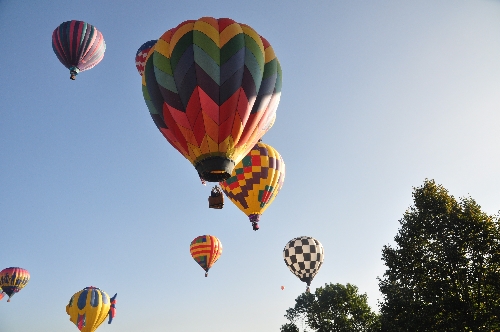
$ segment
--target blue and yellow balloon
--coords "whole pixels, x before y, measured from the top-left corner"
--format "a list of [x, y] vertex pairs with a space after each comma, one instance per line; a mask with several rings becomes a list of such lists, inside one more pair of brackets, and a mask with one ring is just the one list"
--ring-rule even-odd
[[111, 298], [103, 291], [98, 288], [90, 286], [74, 294], [66, 307], [66, 312], [70, 317], [70, 321], [74, 323], [81, 332], [94, 332], [105, 320], [109, 316], [108, 324], [111, 324], [113, 317], [114, 319], [116, 308], [116, 294]]

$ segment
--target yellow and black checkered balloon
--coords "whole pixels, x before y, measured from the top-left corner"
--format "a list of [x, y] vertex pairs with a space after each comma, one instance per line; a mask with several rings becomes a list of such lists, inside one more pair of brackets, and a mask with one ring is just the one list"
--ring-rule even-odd
[[261, 215], [273, 201], [283, 185], [285, 176], [285, 164], [281, 156], [274, 148], [259, 141], [252, 149], [236, 166], [233, 171], [230, 178], [225, 181], [220, 183], [222, 189], [228, 198], [242, 211], [247, 215], [252, 223], [254, 230], [259, 229], [258, 222]]

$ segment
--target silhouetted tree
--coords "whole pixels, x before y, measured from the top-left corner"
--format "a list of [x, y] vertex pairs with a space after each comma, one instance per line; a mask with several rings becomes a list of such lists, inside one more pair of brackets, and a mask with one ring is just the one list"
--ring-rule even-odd
[[296, 322], [300, 321], [304, 322], [311, 331], [324, 332], [373, 332], [378, 331], [379, 323], [378, 315], [373, 312], [367, 303], [367, 298], [366, 294], [359, 294], [356, 286], [349, 284], [346, 285], [330, 283], [316, 289], [315, 293], [302, 293], [296, 300], [294, 308], [287, 309], [285, 317], [291, 322], [281, 326], [281, 332], [300, 332]]
[[471, 197], [457, 200], [442, 186], [437, 184], [432, 180], [426, 180], [422, 187], [414, 188], [413, 194], [414, 204], [404, 214], [400, 222], [401, 227], [395, 238], [396, 246], [383, 246], [383, 256], [387, 269], [379, 283], [384, 299], [380, 304], [382, 327], [383, 332], [404, 331], [461, 331], [500, 331], [500, 237], [498, 217], [486, 215]]

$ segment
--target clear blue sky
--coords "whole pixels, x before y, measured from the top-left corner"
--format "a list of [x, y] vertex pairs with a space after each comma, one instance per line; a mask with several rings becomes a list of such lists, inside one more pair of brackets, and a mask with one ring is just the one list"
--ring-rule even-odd
[[[286, 309], [294, 305], [294, 300], [306, 287], [287, 270], [282, 258], [282, 249], [292, 237], [310, 235], [324, 243], [325, 263], [313, 282], [312, 289], [330, 282], [356, 284], [375, 308], [380, 295], [376, 279], [385, 271], [381, 256], [382, 245], [391, 244], [404, 211], [412, 204], [412, 186], [420, 186], [425, 178], [435, 179], [457, 197], [470, 195], [491, 215], [500, 209], [500, 1], [432, 0], [410, 1], [211, 1], [97, 1], [28, 1], [0, 0], [0, 216], [1, 242], [0, 267], [20, 266], [31, 271], [31, 281], [10, 303], [0, 302], [0, 332], [52, 332], [77, 331], [64, 311], [71, 295], [86, 286], [98, 286], [110, 294], [118, 293], [117, 315], [112, 325], [102, 325], [98, 331], [142, 332], [177, 331], [235, 332], [280, 331]], [[281, 153], [288, 168], [284, 187], [270, 208], [263, 215], [259, 232], [253, 232], [246, 216], [228, 201], [223, 210], [207, 209], [208, 188], [201, 185], [193, 167], [156, 130], [142, 97], [141, 82], [133, 61], [137, 47], [185, 20], [205, 16], [228, 17], [251, 26], [272, 44], [283, 68], [283, 90], [275, 125], [263, 139]], [[68, 71], [59, 63], [51, 48], [51, 32], [62, 22], [74, 19], [87, 21], [102, 31], [108, 48], [101, 64], [70, 82]], [[214, 234], [223, 242], [224, 252], [207, 277], [189, 254], [189, 241], [201, 234]]]

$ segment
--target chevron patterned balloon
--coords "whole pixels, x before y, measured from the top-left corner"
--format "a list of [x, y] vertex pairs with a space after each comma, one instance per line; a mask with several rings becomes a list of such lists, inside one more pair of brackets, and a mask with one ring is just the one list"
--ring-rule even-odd
[[229, 177], [234, 167], [252, 148], [274, 122], [281, 92], [282, 74], [279, 62], [270, 44], [254, 30], [250, 27], [227, 18], [216, 19], [209, 17], [204, 17], [197, 20], [186, 21], [162, 34], [154, 49], [153, 60], [154, 70], [145, 72], [147, 90], [151, 94], [149, 81], [154, 77], [160, 92], [162, 105], [158, 110], [160, 116], [175, 138], [169, 140], [178, 142], [178, 149], [195, 167], [201, 178], [211, 182], [223, 181]]
[[142, 76], [142, 87], [143, 97], [148, 108], [151, 116], [156, 126], [170, 144], [180, 152], [182, 153], [180, 149], [181, 148], [172, 130], [169, 129], [165, 123], [162, 116], [163, 100], [157, 83], [155, 79], [153, 62], [154, 44], [149, 50], [144, 60], [144, 72]]

